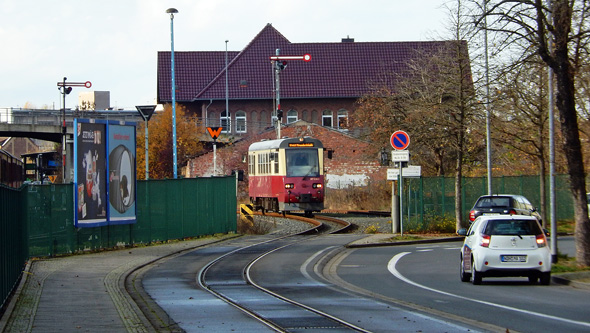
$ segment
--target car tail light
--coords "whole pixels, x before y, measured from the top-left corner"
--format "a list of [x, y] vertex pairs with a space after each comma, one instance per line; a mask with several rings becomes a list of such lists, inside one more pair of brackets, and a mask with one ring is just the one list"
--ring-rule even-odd
[[492, 236], [483, 234], [482, 236], [482, 240], [481, 241], [480, 246], [488, 248], [490, 243], [491, 237]]
[[290, 183], [286, 183], [288, 184], [285, 184], [285, 189], [292, 189], [294, 188], [294, 184]]
[[538, 234], [540, 235], [536, 235], [536, 241], [537, 245], [539, 248], [544, 247], [548, 244], [546, 244], [546, 239], [543, 234]]
[[475, 211], [473, 210], [471, 210], [469, 215], [469, 219], [472, 223], [475, 219]]
[[314, 183], [312, 186], [312, 188], [317, 189], [317, 188], [321, 188], [324, 186], [320, 183]]
[[517, 214], [515, 210], [514, 209], [510, 209], [509, 212], [510, 215], [516, 215]]

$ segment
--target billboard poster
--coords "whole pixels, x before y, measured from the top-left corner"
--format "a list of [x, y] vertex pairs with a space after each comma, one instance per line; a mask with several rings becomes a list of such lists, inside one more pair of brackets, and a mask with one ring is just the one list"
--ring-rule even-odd
[[98, 123], [84, 122], [78, 120], [74, 122], [75, 130], [74, 151], [75, 171], [75, 182], [76, 210], [75, 223], [76, 227], [89, 227], [107, 225], [107, 195], [106, 190], [107, 186], [105, 177], [106, 173], [106, 129], [105, 124]]
[[108, 126], [108, 178], [109, 188], [108, 192], [109, 202], [109, 224], [127, 224], [136, 222], [136, 143], [135, 126], [129, 126], [110, 124]]

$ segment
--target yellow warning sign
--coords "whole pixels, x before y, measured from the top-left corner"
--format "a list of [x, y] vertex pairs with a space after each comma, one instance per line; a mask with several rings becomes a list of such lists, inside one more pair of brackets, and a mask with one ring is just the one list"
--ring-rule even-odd
[[251, 204], [240, 204], [240, 215], [241, 217], [246, 219], [247, 220], [252, 224], [253, 224], [253, 205]]

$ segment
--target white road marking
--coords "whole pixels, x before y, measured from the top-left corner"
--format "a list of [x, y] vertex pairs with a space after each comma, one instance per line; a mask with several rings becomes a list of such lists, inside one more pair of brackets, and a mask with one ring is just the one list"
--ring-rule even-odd
[[334, 248], [336, 246], [332, 246], [317, 252], [306, 260], [301, 266], [300, 268], [300, 272], [307, 278], [314, 281], [318, 281], [311, 277], [307, 271], [307, 269], [310, 264], [315, 258], [324, 253]]
[[422, 250], [417, 250], [417, 252], [431, 252], [435, 249], [420, 249]]
[[470, 298], [435, 289], [422, 285], [411, 280], [402, 275], [396, 268], [397, 262], [404, 256], [412, 252], [401, 252], [393, 257], [389, 262], [387, 267], [390, 272], [399, 279], [407, 283], [422, 289], [448, 296], [485, 305], [522, 313], [547, 319], [554, 320], [586, 327], [590, 327], [590, 323], [563, 318], [530, 311], [485, 301]]

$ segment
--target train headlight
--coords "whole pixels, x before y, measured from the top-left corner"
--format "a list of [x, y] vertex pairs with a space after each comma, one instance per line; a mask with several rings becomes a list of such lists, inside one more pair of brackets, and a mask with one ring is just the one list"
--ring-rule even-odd
[[285, 189], [292, 189], [294, 188], [294, 184], [290, 183], [286, 184], [285, 185]]
[[320, 183], [314, 183], [312, 186], [312, 188], [316, 189], [320, 189], [324, 186]]

